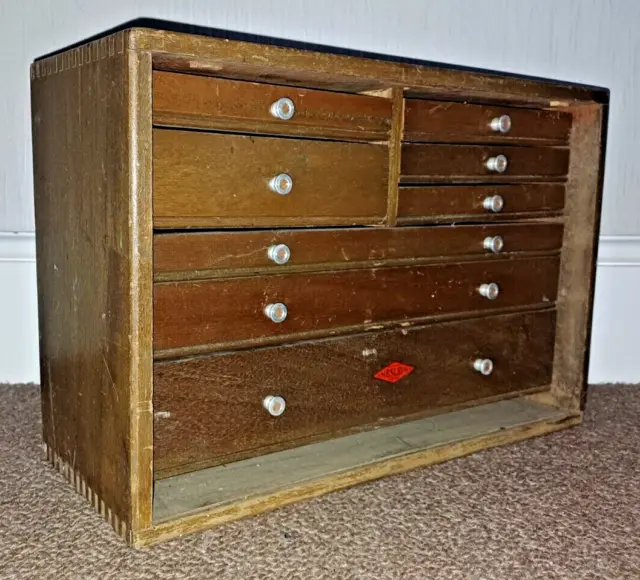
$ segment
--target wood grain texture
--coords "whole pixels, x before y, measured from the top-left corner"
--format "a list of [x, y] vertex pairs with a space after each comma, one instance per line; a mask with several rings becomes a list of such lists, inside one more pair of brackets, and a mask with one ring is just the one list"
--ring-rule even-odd
[[392, 103], [392, 126], [389, 141], [389, 170], [387, 204], [387, 225], [392, 226], [397, 225], [398, 200], [402, 145], [402, 141], [404, 129], [404, 111], [405, 101], [402, 89], [398, 88], [388, 90], [388, 95]]
[[[404, 140], [412, 142], [461, 143], [507, 143], [537, 145], [563, 145], [568, 141], [571, 124], [571, 114], [559, 110], [525, 109], [502, 106], [478, 105], [450, 102], [407, 99], [406, 104]], [[511, 118], [512, 126], [508, 133], [495, 132], [491, 127], [491, 121], [506, 114]]]
[[[535, 147], [518, 147], [501, 145], [489, 146], [465, 145], [441, 145], [405, 144], [402, 148], [402, 157], [400, 183], [422, 183], [436, 181], [480, 181], [501, 182], [514, 180], [560, 180], [565, 178], [569, 165], [569, 148]], [[508, 160], [508, 166], [504, 173], [491, 172], [486, 166], [487, 159], [503, 154]]]
[[[388, 140], [391, 126], [391, 101], [385, 98], [306, 89], [201, 76], [155, 71], [153, 77], [153, 119], [155, 125], [210, 129], [279, 135], [298, 135], [356, 140]], [[270, 105], [282, 97], [292, 99], [296, 111], [290, 120], [280, 120], [270, 113]]]
[[[116, 517], [127, 526], [148, 524], [150, 495], [145, 509], [136, 493], [135, 517], [132, 488], [145, 480], [132, 466], [132, 454], [145, 439], [138, 432], [135, 450], [132, 446], [131, 414], [138, 396], [150, 391], [150, 355], [150, 329], [151, 239], [149, 200], [144, 198], [144, 181], [137, 183], [138, 164], [143, 150], [129, 144], [128, 138], [137, 131], [136, 116], [141, 110], [129, 101], [141, 88], [135, 85], [138, 72], [129, 52], [100, 57], [45, 75], [35, 73], [32, 88], [35, 200], [37, 232], [38, 286], [43, 427], [45, 443], [74, 471], [82, 474], [85, 482]], [[140, 383], [132, 390], [132, 379]]]
[[[245, 457], [265, 454], [264, 450], [299, 445], [308, 437], [332, 438], [353, 427], [360, 430], [430, 410], [547, 385], [551, 378], [553, 356], [554, 312], [486, 318], [305, 343], [285, 347], [254, 350], [175, 362], [156, 363], [154, 370], [155, 450], [155, 477], [159, 478]], [[394, 362], [410, 365], [416, 369], [394, 385], [376, 378], [376, 373]], [[261, 404], [267, 395], [278, 395], [286, 400], [286, 409], [280, 417], [271, 417]], [[475, 358], [488, 358], [494, 361], [494, 372], [486, 378], [472, 367]]]
[[[401, 187], [399, 194], [398, 223], [456, 221], [472, 219], [493, 220], [516, 219], [541, 215], [558, 214], [563, 211], [565, 203], [565, 188], [563, 184], [540, 183], [518, 184], [413, 186]], [[504, 201], [504, 206], [501, 212], [493, 213], [482, 206], [485, 198], [500, 194]]]
[[[506, 224], [365, 229], [361, 228], [346, 228], [303, 230], [285, 230], [156, 234], [154, 238], [154, 271], [156, 280], [205, 278], [216, 276], [228, 276], [241, 270], [260, 272], [284, 272], [301, 268], [324, 270], [342, 266], [379, 266], [401, 261], [438, 260], [457, 260], [462, 256], [495, 256], [482, 245], [486, 237], [501, 236], [504, 241], [504, 251], [495, 258], [523, 252], [549, 252], [561, 249], [563, 225], [558, 223], [538, 223], [534, 224]], [[292, 256], [287, 264], [277, 265], [268, 256], [268, 249], [275, 244], [287, 244]]]
[[[201, 509], [189, 513], [177, 514], [166, 521], [156, 523], [152, 529], [136, 536], [134, 542], [138, 547], [196, 532], [239, 519], [273, 510], [279, 507], [394, 474], [446, 461], [482, 450], [523, 440], [557, 431], [580, 424], [582, 420], [582, 414], [540, 405], [520, 412], [522, 400], [496, 402], [490, 406], [499, 414], [499, 418], [490, 419], [485, 427], [468, 418], [467, 409], [451, 415], [443, 415], [426, 421], [432, 430], [437, 441], [426, 447], [406, 451], [394, 456], [378, 456], [363, 465], [349, 465], [342, 470], [309, 481], [299, 480], [282, 487], [219, 505], [202, 505]], [[476, 425], [476, 429], [461, 438], [455, 428], [450, 439], [444, 437], [438, 441], [438, 431], [449, 431], [438, 424], [440, 420], [453, 421], [464, 429]], [[332, 455], [335, 441], [316, 444], [313, 449], [330, 445], [325, 457]], [[172, 480], [167, 480], [169, 491], [173, 491]], [[291, 454], [291, 451], [282, 451], [279, 456]], [[212, 468], [211, 473], [215, 474], [220, 468]]]
[[[158, 227], [180, 227], [311, 225], [374, 224], [384, 222], [387, 210], [388, 148], [384, 145], [346, 143], [260, 137], [155, 129], [154, 134], [154, 224]], [[282, 172], [293, 178], [293, 189], [287, 196], [269, 190], [269, 180]]]
[[[168, 356], [176, 349], [201, 346], [208, 351], [239, 343], [274, 343], [292, 339], [298, 334], [312, 331], [327, 333], [341, 327], [367, 327], [385, 322], [409, 320], [454, 313], [488, 311], [498, 308], [532, 305], [552, 305], [556, 293], [558, 257], [512, 259], [416, 266], [238, 278], [205, 281], [156, 283], [154, 289], [154, 346], [157, 356]], [[277, 324], [268, 319], [264, 312], [266, 305], [279, 302], [285, 303], [290, 313], [284, 322]], [[501, 290], [497, 300], [487, 300], [476, 291], [481, 283], [497, 282]]]

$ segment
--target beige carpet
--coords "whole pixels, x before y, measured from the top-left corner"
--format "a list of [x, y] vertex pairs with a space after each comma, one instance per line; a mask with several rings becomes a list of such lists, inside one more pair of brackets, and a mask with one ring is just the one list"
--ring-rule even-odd
[[74, 491], [41, 460], [38, 388], [0, 386], [0, 578], [104, 579], [117, 578], [174, 579], [356, 579], [365, 578], [499, 580], [550, 579], [640, 579], [640, 385], [591, 388], [585, 425], [571, 430], [364, 485], [141, 551], [129, 550]]

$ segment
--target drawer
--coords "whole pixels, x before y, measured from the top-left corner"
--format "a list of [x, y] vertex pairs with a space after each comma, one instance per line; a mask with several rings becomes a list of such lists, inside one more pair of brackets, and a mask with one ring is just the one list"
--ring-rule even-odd
[[[156, 283], [154, 287], [154, 346], [157, 356], [174, 356], [176, 349], [187, 349], [191, 352], [214, 350], [225, 346], [283, 342], [287, 339], [358, 329], [378, 324], [464, 312], [479, 312], [508, 307], [531, 305], [547, 305], [555, 301], [559, 258], [553, 257], [494, 260], [474, 262], [348, 270], [330, 272], [259, 276], [189, 282], [172, 282]], [[288, 311], [285, 321], [277, 323], [272, 321], [265, 312], [267, 305], [284, 303]], [[478, 290], [481, 284], [498, 284], [500, 294], [493, 300], [481, 295]]]
[[555, 110], [538, 110], [507, 107], [496, 105], [475, 105], [463, 103], [407, 99], [405, 105], [404, 140], [415, 142], [502, 143], [510, 143], [550, 145], [561, 145], [568, 143], [572, 118], [571, 114]]
[[391, 100], [378, 97], [255, 83], [210, 77], [154, 71], [153, 76], [153, 121], [155, 125], [282, 135], [299, 135], [356, 140], [388, 140], [391, 123]]
[[[388, 149], [383, 145], [259, 137], [174, 130], [155, 129], [153, 136], [154, 176], [153, 212], [155, 227], [178, 227], [379, 224], [384, 221], [386, 213], [388, 173]], [[269, 185], [278, 175], [289, 175], [291, 188], [287, 194], [285, 178]], [[274, 184], [280, 193], [271, 189]]]
[[515, 179], [538, 180], [565, 179], [569, 165], [569, 152], [568, 148], [459, 145], [441, 145], [403, 144], [402, 151], [400, 183], [427, 183], [433, 181], [506, 181]]
[[418, 227], [367, 229], [333, 229], [182, 233], [157, 234], [154, 238], [154, 270], [156, 278], [171, 277], [194, 278], [228, 274], [229, 270], [248, 269], [266, 269], [274, 272], [300, 267], [311, 268], [344, 267], [374, 262], [378, 265], [393, 261], [411, 261], [433, 259], [456, 259], [460, 256], [508, 255], [523, 252], [543, 252], [559, 250], [562, 244], [563, 225], [555, 223], [539, 224], [503, 224], [450, 227]]
[[398, 209], [398, 223], [404, 223], [469, 219], [500, 220], [512, 218], [531, 217], [537, 214], [557, 214], [563, 212], [565, 200], [565, 187], [561, 184], [525, 183], [527, 184], [503, 185], [408, 186], [399, 188]]
[[[536, 313], [498, 316], [301, 343], [288, 347], [266, 348], [170, 362], [156, 362], [154, 366], [154, 462], [156, 479], [243, 457], [261, 455], [271, 450], [299, 445], [310, 439], [329, 438], [349, 430], [373, 427], [412, 415], [427, 414], [437, 409], [544, 387], [550, 383], [553, 357], [554, 312], [549, 310]], [[268, 396], [284, 398], [284, 413], [273, 417], [262, 404]], [[492, 374], [483, 375], [473, 367], [477, 359], [493, 361]]]

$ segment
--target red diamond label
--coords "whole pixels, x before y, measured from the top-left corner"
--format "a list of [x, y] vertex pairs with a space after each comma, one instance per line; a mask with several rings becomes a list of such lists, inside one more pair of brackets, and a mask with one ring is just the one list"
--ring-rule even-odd
[[398, 362], [392, 362], [392, 363], [383, 368], [374, 375], [374, 378], [382, 380], [391, 383], [396, 383], [414, 371], [415, 367]]

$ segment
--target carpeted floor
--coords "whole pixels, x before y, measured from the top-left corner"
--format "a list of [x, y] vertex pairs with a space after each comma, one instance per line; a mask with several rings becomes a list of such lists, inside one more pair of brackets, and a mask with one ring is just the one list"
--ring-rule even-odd
[[640, 386], [609, 386], [590, 390], [586, 423], [578, 428], [423, 469], [280, 509], [275, 512], [140, 551], [128, 549], [75, 492], [41, 458], [38, 388], [0, 386], [0, 578], [104, 579], [116, 578], [241, 580], [281, 578], [307, 580], [365, 578], [499, 580], [554, 579], [640, 579]]

